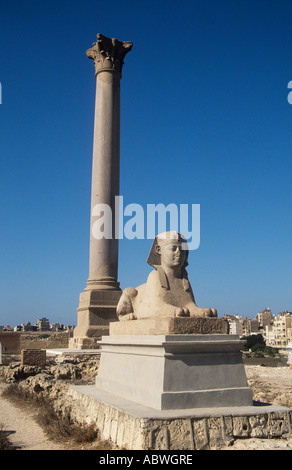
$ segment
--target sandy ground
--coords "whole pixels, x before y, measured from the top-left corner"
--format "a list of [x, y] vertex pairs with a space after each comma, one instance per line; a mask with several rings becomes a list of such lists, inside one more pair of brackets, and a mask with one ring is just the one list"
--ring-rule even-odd
[[[49, 440], [43, 431], [33, 418], [33, 410], [20, 408], [1, 397], [0, 400], [0, 423], [4, 426], [4, 430], [10, 433], [9, 438], [16, 450], [70, 450], [70, 444], [65, 445]], [[278, 404], [292, 408], [292, 370], [285, 367], [274, 367], [246, 366], [246, 370], [248, 381], [254, 392], [254, 399]], [[231, 446], [226, 448], [226, 450], [292, 450], [292, 437], [288, 439], [239, 439]], [[0, 382], [0, 393], [6, 385]]]
[[272, 403], [292, 408], [292, 370], [287, 367], [272, 367], [250, 366], [245, 367], [248, 381], [253, 391], [254, 399], [258, 401]]
[[[33, 420], [33, 411], [28, 409], [22, 409], [11, 403], [6, 399], [1, 396], [0, 399], [0, 422], [3, 426], [3, 430], [9, 433], [9, 440], [16, 450], [64, 450], [64, 446], [62, 446], [49, 440], [40, 426]], [[1, 383], [0, 383], [0, 394], [6, 385]]]

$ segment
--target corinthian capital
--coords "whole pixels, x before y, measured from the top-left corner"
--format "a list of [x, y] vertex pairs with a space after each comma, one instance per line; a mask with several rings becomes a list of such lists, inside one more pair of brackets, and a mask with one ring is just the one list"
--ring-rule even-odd
[[101, 34], [97, 34], [97, 42], [93, 43], [93, 47], [87, 50], [86, 54], [89, 58], [94, 60], [96, 75], [100, 72], [106, 70], [115, 70], [121, 74], [124, 61], [123, 60], [125, 56], [132, 48], [132, 42], [123, 42], [116, 39], [111, 39], [106, 37]]

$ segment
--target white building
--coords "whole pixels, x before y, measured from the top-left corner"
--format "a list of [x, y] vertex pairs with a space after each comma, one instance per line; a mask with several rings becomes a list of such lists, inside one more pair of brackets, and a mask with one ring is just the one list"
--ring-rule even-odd
[[287, 349], [288, 343], [292, 341], [292, 314], [288, 312], [282, 312], [276, 317], [274, 317], [274, 321], [272, 325], [266, 326], [266, 345], [269, 346], [281, 349]]
[[292, 341], [290, 342], [289, 342], [287, 346], [288, 356], [288, 361], [287, 361], [289, 365], [289, 368], [292, 369]]
[[251, 320], [247, 317], [245, 317], [237, 315], [224, 315], [224, 319], [228, 320], [229, 326], [229, 334], [232, 334], [242, 336], [249, 336], [251, 333]]

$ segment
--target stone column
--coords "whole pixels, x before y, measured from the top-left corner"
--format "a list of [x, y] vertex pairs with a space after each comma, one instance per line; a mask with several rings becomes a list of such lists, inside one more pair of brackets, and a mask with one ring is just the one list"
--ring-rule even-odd
[[[74, 331], [74, 337], [71, 346], [81, 348], [94, 347], [97, 337], [108, 334], [108, 323], [117, 320], [116, 309], [121, 293], [118, 280], [118, 241], [115, 224], [116, 217], [115, 210], [115, 197], [119, 195], [120, 139], [120, 81], [124, 57], [132, 48], [132, 42], [124, 42], [97, 34], [97, 41], [86, 53], [89, 58], [94, 60], [96, 83], [96, 90], [92, 174], [90, 241], [89, 268], [89, 276], [85, 290], [81, 293], [78, 311], [78, 324]], [[106, 230], [111, 227], [111, 237], [108, 232], [103, 234], [95, 228], [99, 217], [107, 221]], [[110, 210], [110, 214], [101, 212], [99, 204], [106, 205]]]

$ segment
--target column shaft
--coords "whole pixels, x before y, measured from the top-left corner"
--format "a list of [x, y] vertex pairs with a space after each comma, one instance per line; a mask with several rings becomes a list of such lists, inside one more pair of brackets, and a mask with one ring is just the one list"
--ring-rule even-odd
[[[118, 239], [115, 238], [115, 196], [119, 196], [120, 150], [120, 73], [114, 71], [103, 71], [97, 74], [96, 81], [96, 94], [92, 173], [91, 215], [90, 238], [90, 251], [88, 287], [105, 289], [118, 288], [119, 284], [117, 281], [118, 261]], [[108, 222], [112, 228], [112, 239], [104, 238], [97, 239], [92, 227], [97, 219], [94, 210], [97, 204], [106, 204], [111, 210], [111, 220]]]

